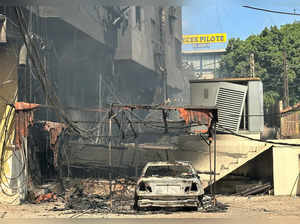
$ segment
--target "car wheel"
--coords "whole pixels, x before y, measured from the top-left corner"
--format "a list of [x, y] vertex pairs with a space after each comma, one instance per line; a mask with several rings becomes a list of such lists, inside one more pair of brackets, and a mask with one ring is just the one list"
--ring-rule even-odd
[[190, 207], [189, 211], [194, 211], [192, 212], [197, 211], [198, 211], [198, 206], [194, 206]]
[[199, 202], [199, 206], [197, 207], [201, 208], [200, 207], [204, 208], [203, 199], [204, 195], [200, 195], [198, 198]]

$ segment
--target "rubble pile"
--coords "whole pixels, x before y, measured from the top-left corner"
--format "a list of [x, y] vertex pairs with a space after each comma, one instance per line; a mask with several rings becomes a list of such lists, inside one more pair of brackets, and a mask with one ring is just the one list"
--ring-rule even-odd
[[269, 183], [264, 183], [266, 184], [260, 183], [256, 184], [254, 184], [247, 186], [249, 187], [242, 188], [239, 190], [238, 191], [235, 195], [243, 196], [247, 196], [261, 194], [271, 194], [272, 189], [272, 185]]
[[123, 179], [115, 179], [110, 182], [111, 181], [105, 180], [95, 180], [91, 179], [86, 181], [82, 183], [83, 191], [87, 194], [96, 194], [101, 196], [106, 197], [110, 196], [110, 186], [111, 188], [111, 193], [113, 198], [121, 198], [119, 197], [126, 198], [133, 198], [135, 185], [136, 184], [135, 180], [122, 178]]
[[228, 206], [221, 203], [216, 200], [215, 202], [213, 198], [214, 197], [208, 196], [210, 195], [205, 195], [202, 200], [202, 206], [201, 211], [206, 212], [222, 212], [227, 210]]
[[63, 207], [59, 207], [55, 206], [51, 211], [65, 211], [68, 213], [83, 213], [87, 214], [98, 213], [128, 213], [135, 212], [132, 210], [134, 191], [135, 182], [131, 180], [120, 179], [114, 180], [110, 182], [106, 180], [95, 180], [89, 179], [87, 180], [75, 181], [72, 183], [67, 183], [68, 187], [66, 192], [64, 196]]
[[[55, 202], [54, 206], [50, 211], [60, 211], [64, 214], [73, 214], [74, 218], [84, 214], [91, 214], [100, 213], [105, 214], [109, 213], [120, 214], [134, 214], [138, 215], [153, 214], [169, 214], [177, 211], [179, 209], [161, 209], [157, 208], [149, 209], [137, 212], [137, 211], [133, 209], [134, 199], [134, 192], [136, 181], [131, 179], [124, 178], [122, 179], [115, 179], [111, 181], [94, 179], [67, 179], [64, 184], [65, 190], [64, 194], [57, 194], [49, 189], [36, 190], [35, 194], [32, 194], [33, 198], [32, 203], [51, 202]], [[218, 202], [214, 202], [213, 197], [206, 195], [203, 198], [203, 206], [198, 210], [201, 212], [218, 212], [225, 211], [228, 207]]]
[[96, 194], [89, 194], [91, 195], [85, 194], [83, 193], [82, 189], [76, 188], [74, 192], [66, 199], [65, 204], [65, 210], [82, 210], [95, 209], [100, 208], [106, 210], [107, 208], [106, 202], [106, 198]]
[[42, 189], [37, 189], [29, 191], [28, 194], [27, 198], [29, 202], [34, 203], [52, 202], [57, 201], [57, 199], [58, 197], [56, 193], [48, 188], [40, 188]]
[[57, 199], [57, 197], [55, 193], [51, 192], [52, 193], [42, 194], [44, 195], [39, 195], [36, 200], [37, 203], [45, 202], [56, 201]]

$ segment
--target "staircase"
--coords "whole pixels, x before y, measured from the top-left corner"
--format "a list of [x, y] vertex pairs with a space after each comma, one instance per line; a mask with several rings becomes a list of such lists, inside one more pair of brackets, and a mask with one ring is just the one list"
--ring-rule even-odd
[[[249, 147], [248, 153], [238, 158], [232, 159], [230, 162], [227, 158], [227, 160], [222, 162], [219, 161], [219, 165], [218, 162], [218, 155], [217, 158], [217, 169], [216, 174], [217, 172], [216, 178], [216, 182], [234, 171], [253, 159], [259, 155], [272, 147], [274, 145], [262, 143], [264, 144], [251, 147]], [[204, 178], [203, 180], [204, 188], [208, 187], [210, 185], [209, 183], [209, 175], [207, 175], [208, 178]], [[212, 182], [213, 184], [213, 179]]]

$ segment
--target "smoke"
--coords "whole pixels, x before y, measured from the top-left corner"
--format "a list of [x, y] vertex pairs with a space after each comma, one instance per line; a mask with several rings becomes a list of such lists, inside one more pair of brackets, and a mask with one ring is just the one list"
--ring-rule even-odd
[[212, 5], [216, 4], [216, 0], [210, 0], [212, 1], [204, 0], [187, 0], [183, 6], [182, 11], [182, 17], [183, 19], [182, 24], [182, 28], [183, 34], [192, 34], [195, 30], [195, 26], [200, 22], [197, 18], [201, 13], [204, 10]]

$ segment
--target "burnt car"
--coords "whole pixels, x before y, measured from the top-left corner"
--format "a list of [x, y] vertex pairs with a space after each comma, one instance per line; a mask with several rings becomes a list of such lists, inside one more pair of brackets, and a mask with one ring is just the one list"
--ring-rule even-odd
[[150, 162], [146, 164], [138, 181], [135, 190], [134, 207], [137, 211], [142, 208], [155, 207], [189, 207], [198, 208], [202, 203], [204, 192], [203, 186], [197, 173], [190, 162], [177, 161], [175, 162]]

